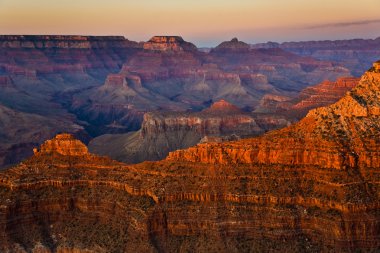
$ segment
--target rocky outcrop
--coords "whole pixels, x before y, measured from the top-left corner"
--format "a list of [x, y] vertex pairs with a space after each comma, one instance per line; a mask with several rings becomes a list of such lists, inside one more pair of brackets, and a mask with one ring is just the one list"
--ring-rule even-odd
[[143, 48], [147, 50], [166, 51], [197, 51], [197, 47], [191, 43], [184, 41], [182, 37], [178, 36], [153, 36], [148, 42], [144, 43]]
[[209, 108], [197, 113], [169, 113], [151, 112], [145, 114], [141, 129], [137, 132], [118, 135], [103, 135], [92, 140], [89, 144], [90, 150], [96, 154], [109, 156], [117, 160], [130, 163], [135, 163], [150, 160], [159, 160], [165, 158], [170, 151], [186, 148], [195, 145], [200, 142], [209, 142], [234, 140], [250, 136], [254, 136], [271, 129], [287, 126], [290, 123], [285, 119], [276, 121], [274, 124], [263, 124], [262, 120], [257, 124], [254, 115], [241, 111], [239, 108], [224, 100], [220, 100], [212, 104]]
[[[48, 124], [58, 131], [48, 131], [49, 135], [39, 134], [36, 142], [31, 142], [16, 135], [7, 140], [1, 137], [10, 135], [0, 130], [0, 142], [9, 144], [0, 148], [5, 157], [18, 157], [21, 151], [20, 147], [38, 144], [60, 131], [77, 132], [52, 124], [64, 119], [66, 125], [80, 125], [92, 138], [103, 134], [122, 133], [140, 130], [145, 113], [159, 110], [173, 112], [200, 111], [208, 107], [212, 101], [227, 100], [246, 111], [251, 111], [257, 108], [263, 95], [273, 95], [290, 96], [306, 87], [326, 79], [335, 80], [338, 76], [349, 75], [348, 70], [326, 61], [320, 61], [290, 53], [280, 49], [250, 49], [246, 52], [234, 51], [228, 53], [208, 52], [200, 52], [191, 44], [176, 36], [156, 36], [146, 43], [136, 43], [122, 37], [74, 36], [11, 36], [0, 36], [0, 67], [1, 85], [0, 102], [15, 111], [54, 119]], [[237, 40], [233, 40], [221, 47], [246, 48], [246, 44]], [[269, 125], [274, 126], [278, 121], [267, 120]], [[34, 129], [33, 124], [29, 123], [27, 129]]]
[[[80, 157], [69, 151], [78, 144], [68, 135], [61, 135], [43, 145], [48, 152], [40, 152], [19, 165], [0, 173], [0, 249], [4, 251], [19, 248], [28, 251], [38, 247], [53, 251], [60, 247], [77, 248], [99, 252], [104, 250], [120, 252], [132, 250], [170, 252], [181, 250], [195, 252], [249, 252], [253, 249], [260, 251], [311, 252], [371, 251], [380, 247], [379, 232], [380, 217], [378, 211], [380, 207], [378, 184], [380, 179], [379, 138], [379, 107], [380, 74], [372, 70], [364, 75], [356, 87], [333, 105], [312, 110], [302, 121], [287, 128], [270, 132], [261, 137], [223, 143], [209, 142], [189, 149], [172, 152], [164, 161], [143, 163], [129, 166], [106, 158], [88, 154]], [[217, 104], [217, 108], [232, 108], [223, 101]], [[158, 126], [157, 122], [151, 119], [148, 126]], [[62, 144], [64, 148], [54, 148]], [[162, 130], [162, 125], [155, 129]]]
[[312, 110], [308, 114], [305, 119], [290, 127], [268, 134], [261, 138], [241, 141], [236, 143], [213, 145], [201, 145], [187, 150], [170, 153], [168, 159], [183, 160], [198, 162], [227, 164], [232, 163], [256, 163], [260, 164], [265, 163], [289, 165], [307, 165], [338, 169], [349, 167], [356, 168], [379, 167], [378, 161], [371, 156], [379, 147], [372, 139], [377, 139], [376, 126], [370, 124], [376, 124], [379, 113], [378, 93], [380, 82], [380, 75], [375, 72], [368, 71], [354, 89], [333, 105]]
[[35, 155], [55, 153], [66, 156], [83, 156], [88, 154], [88, 150], [86, 146], [81, 142], [80, 141], [75, 139], [73, 135], [69, 134], [58, 134], [55, 138], [47, 141], [43, 144], [41, 145], [40, 150], [35, 149], [34, 152]]
[[307, 114], [309, 110], [319, 107], [331, 105], [336, 102], [345, 95], [345, 93], [349, 91], [356, 86], [360, 79], [353, 77], [343, 77], [338, 79], [335, 81], [331, 81], [327, 80], [314, 86], [310, 86], [304, 89], [296, 96], [285, 96], [268, 94], [262, 97], [259, 105], [254, 109], [254, 113], [278, 114], [290, 120], [302, 119]]
[[[4, 251], [20, 247], [27, 252], [38, 246], [53, 251], [59, 247], [74, 247], [98, 252], [104, 249], [118, 251], [134, 248], [149, 251], [173, 252], [182, 249], [193, 251], [224, 252], [249, 252], [253, 247], [259, 251], [280, 250], [287, 252], [372, 251], [380, 247], [379, 234], [380, 217], [377, 211], [380, 207], [378, 184], [380, 179], [379, 138], [380, 92], [380, 74], [372, 69], [365, 73], [358, 84], [340, 100], [332, 105], [311, 110], [303, 120], [289, 127], [267, 133], [260, 137], [223, 143], [209, 142], [184, 150], [172, 152], [164, 161], [143, 163], [129, 166], [106, 158], [89, 154], [82, 144], [65, 133], [42, 145], [38, 153], [21, 164], [0, 173], [0, 249]], [[164, 126], [150, 118], [147, 130], [163, 130]], [[231, 108], [236, 116], [235, 108], [223, 101], [213, 108]]]
[[309, 111], [307, 110], [314, 108], [328, 105], [332, 104], [337, 101], [348, 91], [349, 91], [356, 86], [360, 79], [352, 77], [345, 78], [340, 78], [335, 82], [325, 81], [318, 85], [309, 87], [303, 90], [300, 94], [298, 99], [296, 99], [295, 103], [292, 107], [292, 109]]
[[374, 63], [373, 66], [373, 71], [378, 73], [379, 71], [380, 73], [380, 61], [378, 61]]

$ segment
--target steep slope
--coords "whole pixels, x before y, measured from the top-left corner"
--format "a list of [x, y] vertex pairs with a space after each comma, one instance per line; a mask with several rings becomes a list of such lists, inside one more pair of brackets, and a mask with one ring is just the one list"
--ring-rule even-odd
[[0, 167], [9, 163], [19, 162], [31, 154], [30, 149], [32, 145], [36, 145], [62, 131], [74, 133], [84, 132], [83, 128], [90, 126], [86, 122], [77, 120], [76, 115], [69, 113], [67, 109], [67, 101], [70, 101], [71, 94], [90, 87], [100, 85], [109, 73], [118, 72], [129, 56], [142, 49], [142, 45], [127, 40], [123, 37], [67, 36], [40, 36], [0, 35], [0, 86], [1, 122], [6, 122], [0, 130]]
[[380, 63], [376, 63], [372, 69], [364, 74], [358, 85], [335, 104], [312, 110], [305, 119], [287, 128], [270, 132], [261, 137], [230, 142], [200, 144], [195, 147], [170, 153], [166, 160], [159, 162], [147, 162], [131, 166], [86, 153], [85, 147], [69, 135], [60, 135], [44, 144], [32, 158], [15, 167], [0, 173], [1, 206], [0, 213], [0, 246], [2, 251], [18, 248], [30, 251], [37, 247], [44, 247], [48, 252], [63, 248], [115, 252], [125, 251], [162, 252], [250, 252], [254, 249], [258, 251], [305, 252], [328, 252], [377, 251], [380, 246], [380, 206], [378, 185], [380, 180], [379, 140], [380, 94]]
[[89, 144], [91, 152], [102, 155], [107, 155], [116, 160], [131, 163], [163, 159], [167, 156], [169, 152], [179, 149], [183, 149], [195, 145], [201, 141], [203, 142], [239, 139], [243, 137], [254, 136], [275, 128], [287, 126], [290, 122], [283, 118], [272, 116], [267, 116], [275, 124], [260, 124], [267, 120], [263, 118], [257, 122], [253, 114], [243, 112], [237, 107], [223, 100], [214, 103], [211, 107], [196, 113], [153, 112], [145, 114], [141, 129], [138, 131], [125, 134], [113, 135], [102, 135], [92, 140]]
[[234, 138], [243, 138], [252, 137], [265, 132], [287, 126], [291, 123], [303, 118], [311, 109], [332, 104], [337, 101], [348, 91], [355, 87], [360, 79], [351, 77], [340, 78], [335, 82], [325, 81], [320, 84], [306, 88], [295, 98], [273, 95], [265, 95], [261, 100], [260, 105], [256, 107], [254, 113], [244, 113], [238, 108], [223, 100], [216, 103], [199, 113], [165, 113], [155, 112], [145, 114], [141, 130], [121, 135], [102, 135], [92, 140], [89, 144], [91, 151], [97, 154], [109, 156], [117, 160], [129, 163], [134, 163], [152, 160], [159, 160], [165, 158], [170, 151], [187, 148], [201, 142], [214, 142], [230, 140]]
[[127, 182], [123, 183], [114, 181], [119, 175], [123, 175], [123, 165], [104, 157], [98, 157], [88, 153], [85, 145], [68, 134], [60, 134], [53, 139], [45, 142], [39, 149], [35, 149], [35, 155], [23, 165], [1, 173], [1, 199], [9, 204], [2, 205], [0, 211], [1, 215], [0, 252], [121, 252], [125, 251], [154, 252], [153, 247], [149, 240], [146, 217], [155, 202], [148, 193], [140, 192]]
[[289, 118], [293, 118], [294, 117], [300, 119], [306, 115], [310, 109], [330, 105], [338, 101], [348, 91], [349, 91], [356, 86], [360, 79], [361, 78], [349, 77], [342, 77], [334, 81], [326, 80], [319, 84], [305, 88], [295, 97], [289, 97], [269, 94], [264, 96], [261, 100], [259, 106], [255, 107], [255, 112], [260, 113], [264, 112], [283, 115]]
[[[374, 67], [364, 75], [357, 86], [336, 103], [330, 106], [318, 108], [310, 111], [304, 119], [288, 128], [269, 133], [258, 139], [248, 139], [234, 143], [215, 145], [215, 151], [222, 147], [222, 152], [225, 156], [210, 155], [212, 159], [219, 157], [221, 163], [226, 163], [230, 160], [228, 152], [224, 153], [223, 148], [228, 149], [242, 144], [250, 146], [249, 151], [244, 153], [244, 158], [237, 159], [241, 162], [271, 162], [289, 164], [307, 164], [338, 169], [345, 166], [356, 167], [378, 167], [377, 161], [368, 156], [377, 149], [377, 121], [379, 114], [379, 94], [380, 76], [377, 70], [378, 63], [374, 63]], [[173, 152], [170, 157], [180, 157], [192, 154], [190, 150]], [[208, 150], [212, 150], [213, 146], [201, 145], [193, 149], [208, 147]], [[194, 154], [195, 159], [200, 159], [200, 155]], [[271, 151], [264, 153], [261, 147]], [[294, 143], [296, 146], [288, 146], [289, 142]]]
[[[210, 102], [225, 99], [242, 108], [251, 109], [258, 105], [261, 98], [266, 94], [287, 95], [293, 95], [305, 87], [320, 82], [325, 79], [334, 80], [338, 77], [351, 75], [348, 70], [330, 63], [296, 55], [280, 49], [254, 50], [250, 49], [249, 45], [236, 39], [228, 42], [224, 42], [209, 53], [200, 52], [190, 43], [177, 36], [155, 36], [143, 45], [144, 50], [136, 53], [126, 61], [118, 75], [125, 78], [128, 85], [128, 90], [124, 85], [115, 86], [111, 89], [104, 87], [95, 87], [75, 94], [71, 102], [71, 110], [84, 119], [101, 128], [95, 135], [113, 132], [131, 130], [137, 130], [142, 122], [144, 113], [156, 110], [173, 111], [199, 111], [206, 108]], [[138, 87], [134, 87], [132, 77], [139, 82]], [[117, 130], [111, 126], [125, 126]]]

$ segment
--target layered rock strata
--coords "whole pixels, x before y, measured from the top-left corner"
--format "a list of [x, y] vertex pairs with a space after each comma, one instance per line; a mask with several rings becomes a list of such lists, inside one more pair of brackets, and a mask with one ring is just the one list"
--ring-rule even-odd
[[310, 56], [317, 59], [335, 62], [352, 70], [352, 74], [359, 76], [370, 67], [372, 63], [377, 59], [380, 52], [380, 37], [373, 39], [363, 39], [341, 40], [332, 41], [328, 40], [324, 41], [315, 41], [293, 42], [275, 43], [271, 42], [253, 45], [250, 46], [253, 48], [281, 48], [287, 51], [295, 53], [299, 55]]
[[189, 251], [194, 252], [250, 252], [254, 249], [260, 251], [305, 252], [376, 251], [380, 246], [379, 182], [380, 176], [379, 108], [380, 74], [373, 70], [364, 75], [356, 87], [335, 104], [313, 110], [301, 122], [284, 129], [270, 132], [261, 137], [224, 143], [209, 143], [171, 153], [166, 160], [158, 162], [147, 162], [130, 166], [83, 152], [78, 156], [70, 151], [83, 146], [74, 141], [65, 144], [59, 152], [51, 143], [60, 143], [62, 137], [72, 139], [67, 135], [60, 136], [45, 144], [35, 156], [15, 167], [0, 173], [0, 196], [2, 204], [0, 210], [0, 246], [3, 251], [18, 248], [29, 251], [37, 247], [45, 247], [51, 251], [67, 246], [100, 252], [105, 251], [120, 252], [124, 251], [163, 252]]
[[100, 136], [94, 139], [89, 143], [89, 147], [92, 152], [97, 154], [110, 156], [111, 158], [128, 163], [135, 163], [150, 160], [159, 160], [165, 158], [170, 151], [186, 148], [195, 145], [200, 142], [220, 142], [224, 140], [233, 140], [255, 136], [271, 129], [285, 127], [291, 123], [283, 117], [277, 116], [267, 115], [267, 118], [262, 118], [256, 122], [256, 116], [250, 113], [244, 112], [240, 109], [224, 100], [220, 100], [201, 112], [194, 113], [152, 112], [144, 114], [144, 119], [140, 131], [125, 134], [105, 135]]

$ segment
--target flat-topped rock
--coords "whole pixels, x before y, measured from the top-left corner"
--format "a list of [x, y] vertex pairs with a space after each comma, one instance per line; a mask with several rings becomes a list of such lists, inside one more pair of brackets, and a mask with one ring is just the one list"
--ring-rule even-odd
[[193, 44], [185, 41], [182, 37], [178, 36], [153, 36], [148, 42], [144, 43], [144, 44], [143, 48], [147, 50], [164, 51], [196, 51], [197, 47]]
[[56, 137], [50, 140], [45, 141], [41, 146], [39, 150], [35, 148], [34, 151], [33, 149], [35, 155], [44, 154], [48, 154], [57, 153], [61, 155], [70, 156], [83, 156], [88, 154], [88, 150], [85, 144], [84, 144], [80, 141], [74, 138], [74, 136], [70, 134], [64, 133], [56, 135]]

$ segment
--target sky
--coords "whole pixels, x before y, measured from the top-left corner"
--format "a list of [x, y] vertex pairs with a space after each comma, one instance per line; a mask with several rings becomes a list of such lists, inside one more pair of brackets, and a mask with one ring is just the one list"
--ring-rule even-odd
[[180, 35], [186, 40], [194, 43], [198, 46], [215, 46], [221, 42], [236, 37], [248, 43], [256, 43], [270, 41], [293, 41], [358, 38], [375, 38], [380, 36], [380, 0], [132, 0], [0, 0], [0, 34], [55, 34], [78, 35], [122, 35], [131, 40], [144, 41], [155, 35]]

